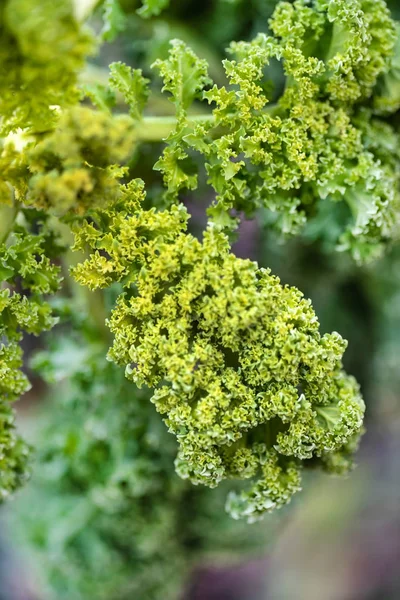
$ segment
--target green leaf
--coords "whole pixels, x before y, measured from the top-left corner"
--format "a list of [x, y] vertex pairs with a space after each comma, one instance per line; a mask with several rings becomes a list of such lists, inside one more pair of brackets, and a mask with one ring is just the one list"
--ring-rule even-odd
[[12, 204], [12, 191], [11, 187], [7, 184], [7, 182], [0, 179], [0, 205], [7, 205], [11, 206]]
[[14, 269], [13, 269], [6, 264], [2, 263], [1, 265], [0, 263], [0, 281], [4, 282], [11, 278], [14, 274]]
[[126, 26], [126, 16], [118, 0], [105, 0], [103, 7], [103, 20], [104, 24], [101, 33], [102, 39], [108, 42], [112, 42], [118, 34], [124, 30]]
[[110, 64], [111, 75], [109, 82], [110, 86], [113, 90], [118, 91], [122, 94], [126, 102], [130, 108], [130, 116], [137, 121], [141, 119], [144, 108], [146, 104], [149, 93], [147, 85], [149, 80], [144, 78], [140, 69], [133, 69], [120, 61]]
[[173, 195], [175, 197], [177, 192], [181, 189], [196, 189], [197, 185], [197, 173], [188, 173], [188, 168], [184, 168], [185, 165], [190, 168], [193, 164], [188, 159], [188, 155], [178, 146], [168, 146], [163, 153], [162, 157], [158, 160], [154, 166], [154, 170], [161, 171], [164, 175], [164, 182], [167, 188], [168, 193]]
[[144, 0], [142, 7], [137, 10], [137, 13], [144, 18], [148, 18], [154, 16], [158, 16], [168, 5], [169, 7], [170, 0]]
[[90, 98], [91, 102], [98, 108], [102, 110], [111, 114], [112, 109], [116, 103], [115, 93], [108, 87], [101, 84], [88, 84], [83, 87], [83, 90], [86, 96]]
[[178, 119], [182, 118], [188, 109], [196, 98], [201, 98], [201, 93], [204, 89], [211, 81], [208, 76], [207, 61], [203, 59], [199, 59], [196, 55], [183, 41], [175, 39], [171, 41], [171, 48], [169, 54], [169, 58], [165, 60], [157, 60], [152, 66], [157, 68], [164, 82], [163, 91], [168, 91], [172, 96], [171, 101], [175, 104], [177, 112]]
[[0, 40], [0, 53], [3, 69], [0, 84], [0, 105], [1, 129], [6, 133], [20, 128], [38, 131], [45, 131], [54, 124], [58, 111], [55, 107], [64, 107], [79, 102], [79, 91], [77, 87], [77, 79], [79, 72], [83, 69], [87, 56], [94, 52], [94, 37], [88, 29], [78, 22], [73, 13], [73, 3], [69, 0], [9, 0], [1, 3]]

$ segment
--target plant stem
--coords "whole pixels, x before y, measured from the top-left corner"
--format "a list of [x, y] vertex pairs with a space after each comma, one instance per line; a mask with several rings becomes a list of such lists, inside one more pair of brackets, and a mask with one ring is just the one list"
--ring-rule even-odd
[[[175, 129], [177, 121], [175, 116], [145, 116], [136, 126], [135, 130], [137, 140], [144, 142], [152, 142], [163, 141]], [[216, 124], [216, 117], [211, 113], [206, 114], [202, 113], [201, 114], [187, 115], [186, 124], [193, 127], [200, 124]], [[266, 114], [273, 115], [278, 109], [277, 104], [270, 104], [262, 110]], [[232, 114], [232, 118], [237, 118], [237, 115]], [[220, 126], [217, 131], [220, 131]]]
[[[138, 140], [150, 142], [161, 141], [167, 137], [175, 129], [177, 121], [175, 116], [150, 116], [148, 117], [144, 117], [136, 127], [135, 132]], [[188, 116], [187, 123], [194, 126], [204, 123], [211, 123], [215, 120], [212, 114]]]
[[105, 323], [106, 317], [107, 316], [104, 301], [104, 294], [102, 290], [98, 290], [92, 291], [87, 288], [80, 285], [71, 277], [70, 268], [85, 260], [87, 256], [84, 252], [71, 250], [74, 241], [74, 237], [70, 227], [55, 217], [50, 220], [50, 224], [53, 230], [58, 233], [62, 241], [68, 249], [61, 259], [63, 267], [64, 278], [71, 294], [77, 300], [77, 305], [82, 304], [87, 308], [88, 317], [99, 339], [103, 339], [108, 344], [110, 344], [110, 332]]
[[14, 199], [12, 205], [4, 205], [0, 206], [0, 243], [5, 243], [11, 231], [19, 211], [19, 207], [16, 201]]
[[82, 21], [86, 20], [94, 10], [99, 3], [99, 0], [74, 0], [73, 3], [74, 12], [77, 20]]

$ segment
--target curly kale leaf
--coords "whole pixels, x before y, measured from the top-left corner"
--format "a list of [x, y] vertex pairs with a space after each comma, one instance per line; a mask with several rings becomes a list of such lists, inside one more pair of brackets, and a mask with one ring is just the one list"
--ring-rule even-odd
[[240, 500], [227, 503], [234, 516], [246, 516], [251, 520], [286, 503], [300, 486], [301, 471], [309, 459], [319, 460], [322, 467], [328, 469], [326, 459], [332, 452], [338, 457], [348, 443], [361, 433], [364, 405], [355, 381], [343, 371], [341, 360], [347, 343], [337, 333], [321, 335], [317, 318], [310, 303], [297, 289], [284, 286], [267, 270], [250, 261], [237, 258], [230, 251], [226, 236], [210, 225], [201, 242], [186, 232], [187, 212], [181, 204], [166, 211], [143, 210], [143, 183], [134, 180], [123, 191], [120, 199], [76, 231], [76, 249], [89, 245], [92, 255], [72, 271], [76, 280], [92, 289], [109, 286], [114, 281], [122, 282], [125, 289], [112, 313], [109, 324], [115, 341], [109, 353], [110, 359], [126, 367], [126, 376], [140, 386], [144, 384], [154, 389], [153, 402], [180, 445], [176, 466], [179, 476], [214, 488], [224, 479], [253, 479], [253, 486]]
[[196, 99], [201, 99], [204, 88], [211, 82], [207, 72], [208, 67], [206, 61], [198, 58], [188, 46], [179, 40], [172, 40], [168, 59], [156, 61], [152, 67], [157, 68], [164, 82], [164, 86], [162, 90], [171, 93], [169, 100], [175, 104], [177, 121], [174, 130], [168, 135], [168, 145], [153, 168], [163, 173], [164, 184], [167, 189], [166, 196], [169, 201], [175, 200], [181, 189], [195, 189], [197, 185], [197, 175], [192, 170], [189, 155], [183, 143], [183, 137], [186, 132], [186, 119], [188, 111]]
[[61, 216], [69, 212], [83, 214], [93, 205], [105, 203], [118, 191], [117, 180], [126, 172], [119, 166], [130, 157], [134, 144], [134, 126], [132, 120], [127, 115], [113, 116], [105, 112], [95, 111], [85, 107], [77, 106], [63, 112], [58, 120], [56, 128], [36, 144], [29, 145], [25, 153], [31, 175], [26, 200], [37, 208], [52, 212]]
[[93, 52], [93, 36], [74, 18], [72, 1], [68, 0], [45, 0], [38, 2], [34, 0], [5, 0], [0, 6], [0, 62], [2, 66], [2, 75], [0, 85], [0, 126], [3, 133], [20, 128], [42, 132], [52, 126], [57, 115], [57, 106], [65, 106], [76, 103], [80, 96], [77, 86], [77, 75], [83, 66], [87, 55]]
[[[169, 203], [176, 202], [183, 189], [193, 189], [197, 184], [197, 176], [190, 159], [193, 152], [203, 156], [209, 182], [217, 194], [208, 212], [210, 220], [221, 229], [237, 227], [237, 213], [252, 216], [260, 207], [274, 214], [273, 225], [283, 235], [299, 234], [306, 223], [314, 220], [322, 200], [345, 203], [344, 220], [335, 243], [339, 250], [348, 250], [359, 263], [381, 255], [387, 243], [398, 236], [399, 167], [367, 145], [364, 133], [369, 116], [364, 107], [378, 90], [377, 83], [394, 72], [395, 26], [384, 3], [359, 0], [349, 5], [341, 0], [306, 2], [299, 0], [293, 3], [279, 3], [271, 20], [272, 36], [259, 34], [252, 42], [233, 42], [229, 50], [232, 58], [223, 62], [229, 85], [209, 88], [204, 61], [195, 58], [183, 43], [174, 42], [169, 60], [157, 62], [164, 80], [164, 90], [169, 91], [176, 106], [177, 124], [166, 139], [167, 145], [155, 168], [163, 172]], [[285, 89], [275, 105], [269, 79], [270, 62], [277, 60], [281, 62], [286, 78]], [[201, 98], [213, 106], [212, 115], [202, 114], [192, 117], [186, 112], [193, 98]], [[194, 65], [189, 74], [183, 67], [189, 55]], [[186, 92], [197, 81], [192, 93]]]
[[396, 23], [396, 42], [394, 55], [391, 58], [389, 65], [389, 69], [383, 73], [378, 81], [377, 92], [376, 96], [374, 98], [374, 106], [378, 113], [388, 114], [394, 113], [400, 109], [400, 24]]
[[118, 34], [125, 30], [126, 24], [126, 16], [118, 0], [105, 0], [103, 4], [103, 27], [101, 33], [102, 35], [102, 39], [108, 42], [112, 42]]
[[[14, 234], [12, 242], [7, 247], [4, 243], [0, 245], [0, 272], [2, 281], [8, 286], [0, 291], [0, 478], [0, 501], [4, 499], [24, 482], [28, 475], [28, 459], [29, 453], [27, 445], [20, 439], [15, 430], [15, 415], [10, 405], [31, 387], [26, 376], [21, 370], [23, 364], [22, 351], [18, 343], [22, 338], [24, 333], [39, 335], [42, 331], [50, 329], [56, 321], [52, 315], [50, 305], [43, 300], [43, 294], [55, 293], [59, 286], [59, 268], [51, 264], [49, 258], [44, 255], [47, 237], [43, 234], [31, 235], [25, 231]], [[15, 290], [16, 285], [24, 291], [21, 293]]]
[[111, 73], [110, 80], [110, 86], [112, 90], [121, 92], [126, 102], [130, 108], [130, 114], [133, 119], [138, 121], [140, 120], [149, 95], [147, 87], [148, 80], [144, 78], [141, 71], [137, 69], [132, 69], [122, 63], [110, 63], [110, 69]]
[[388, 9], [384, 0], [354, 0], [350, 2], [343, 0], [297, 0], [292, 4], [285, 2], [279, 3], [270, 21], [271, 28], [279, 42], [279, 46], [287, 62], [293, 62], [298, 73], [301, 63], [312, 57], [319, 57], [324, 67], [317, 82], [322, 93], [326, 94], [335, 102], [350, 104], [370, 96], [380, 74], [387, 69], [395, 41], [395, 28]]
[[145, 18], [148, 18], [154, 16], [158, 16], [169, 4], [171, 0], [143, 0], [142, 7], [137, 10], [138, 14]]

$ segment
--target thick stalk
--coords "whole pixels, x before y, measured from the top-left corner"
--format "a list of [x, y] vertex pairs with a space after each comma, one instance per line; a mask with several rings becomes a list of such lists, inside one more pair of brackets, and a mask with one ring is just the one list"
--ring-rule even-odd
[[78, 304], [82, 303], [86, 305], [89, 318], [95, 329], [99, 337], [109, 344], [111, 334], [105, 323], [107, 315], [104, 303], [104, 294], [102, 290], [98, 290], [92, 291], [78, 284], [70, 275], [70, 268], [83, 261], [88, 257], [82, 251], [72, 252], [71, 248], [74, 241], [74, 237], [69, 227], [54, 217], [51, 221], [51, 228], [60, 235], [61, 239], [68, 249], [62, 258], [63, 272], [67, 285], [72, 295], [78, 300]]
[[[136, 136], [138, 141], [151, 142], [161, 141], [174, 131], [177, 121], [175, 116], [163, 116], [159, 117], [155, 116], [151, 116], [147, 117], [144, 117], [137, 125], [135, 129]], [[212, 114], [205, 114], [189, 116], [186, 123], [194, 126], [205, 123], [211, 123], [215, 120]]]
[[[136, 136], [138, 141], [147, 142], [155, 142], [164, 140], [168, 135], [174, 131], [177, 121], [175, 116], [145, 116], [135, 127]], [[187, 115], [186, 124], [193, 127], [200, 124], [208, 124], [212, 125], [216, 123], [216, 118], [212, 113], [204, 114]], [[271, 104], [262, 110], [264, 113], [272, 115], [276, 112], [278, 108], [276, 104]], [[232, 119], [237, 117], [237, 115], [232, 115]], [[219, 127], [214, 131], [221, 131]]]
[[83, 21], [87, 19], [94, 10], [99, 3], [99, 0], [74, 0], [73, 5], [75, 16], [78, 21]]
[[19, 211], [19, 206], [14, 200], [12, 205], [4, 205], [0, 206], [0, 243], [5, 243], [12, 229], [17, 216]]
[[84, 261], [88, 256], [81, 252], [73, 252], [68, 249], [63, 261], [64, 270], [67, 274], [69, 286], [71, 291], [76, 298], [86, 305], [89, 318], [98, 336], [109, 346], [111, 342], [111, 334], [106, 325], [106, 320], [107, 316], [104, 299], [104, 293], [102, 289], [94, 290], [90, 290], [86, 287], [80, 286], [71, 276], [69, 270], [73, 265]]

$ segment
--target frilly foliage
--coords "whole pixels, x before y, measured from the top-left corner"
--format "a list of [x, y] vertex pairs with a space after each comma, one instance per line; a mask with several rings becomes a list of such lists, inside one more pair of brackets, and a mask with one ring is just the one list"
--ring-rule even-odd
[[[177, 125], [167, 138], [167, 148], [155, 167], [163, 172], [169, 202], [176, 201], [181, 190], [196, 188], [197, 177], [187, 159], [195, 151], [204, 157], [209, 182], [216, 192], [216, 200], [208, 211], [210, 219], [221, 227], [236, 227], [236, 222], [231, 209], [251, 216], [261, 206], [275, 214], [274, 227], [285, 235], [299, 233], [307, 221], [313, 221], [322, 200], [346, 203], [347, 212], [337, 243], [339, 250], [349, 250], [359, 263], [380, 255], [386, 243], [399, 234], [399, 169], [381, 160], [371, 148], [367, 148], [360, 119], [363, 104], [369, 104], [371, 96], [384, 86], [396, 76], [396, 60], [393, 56], [396, 39], [396, 30], [385, 3], [380, 0], [372, 2], [359, 0], [349, 3], [343, 0], [309, 2], [298, 0], [292, 4], [284, 1], [278, 4], [270, 23], [272, 35], [259, 34], [252, 42], [233, 42], [229, 50], [233, 58], [223, 62], [228, 86], [210, 86], [205, 63], [182, 43], [173, 41], [169, 59], [155, 63], [177, 108]], [[285, 87], [276, 104], [271, 103], [278, 90], [272, 90], [268, 76], [270, 64], [279, 60], [285, 74]], [[214, 107], [209, 119], [206, 115], [199, 121], [187, 115], [187, 109], [196, 98], [205, 100]], [[190, 64], [190, 72], [180, 71], [176, 66]], [[386, 95], [376, 99], [379, 105], [385, 104]]]
[[76, 103], [81, 95], [76, 87], [77, 75], [84, 65], [87, 55], [93, 52], [94, 42], [91, 34], [78, 23], [74, 15], [72, 0], [39, 0], [6, 0], [0, 4], [0, 62], [2, 71], [0, 85], [0, 129], [3, 134], [18, 128], [43, 131], [52, 126], [57, 113], [57, 106], [64, 106]]
[[10, 245], [0, 244], [0, 276], [4, 285], [0, 291], [0, 334], [1, 338], [0, 351], [0, 502], [4, 499], [25, 481], [28, 475], [27, 464], [29, 451], [27, 446], [15, 432], [14, 415], [11, 404], [30, 388], [29, 381], [21, 369], [23, 362], [22, 350], [19, 345], [24, 333], [38, 335], [43, 331], [50, 329], [55, 323], [49, 304], [43, 301], [43, 295], [55, 292], [59, 286], [59, 271], [44, 254], [44, 250], [49, 241], [44, 234], [33, 235], [17, 228]]
[[[102, 31], [102, 38], [107, 41], [113, 41], [118, 34], [126, 28], [126, 15], [124, 10], [127, 6], [122, 6], [120, 0], [105, 0], [102, 4], [104, 25]], [[136, 9], [137, 14], [146, 19], [154, 16], [158, 16], [169, 4], [171, 0], [144, 0], [139, 8]]]
[[177, 471], [184, 478], [213, 487], [226, 478], [253, 479], [252, 488], [238, 497], [230, 496], [228, 509], [234, 517], [246, 516], [252, 519], [287, 503], [300, 486], [302, 463], [319, 463], [328, 470], [345, 471], [349, 466], [347, 455], [362, 426], [364, 407], [356, 382], [342, 371], [341, 360], [346, 344], [337, 333], [321, 336], [318, 321], [309, 301], [296, 289], [282, 286], [277, 278], [250, 261], [239, 259], [231, 254], [226, 236], [210, 225], [201, 242], [186, 232], [187, 211], [179, 204], [167, 211], [143, 210], [144, 193], [141, 181], [132, 181], [125, 189], [119, 202], [98, 213], [93, 222], [82, 224], [76, 232], [76, 248], [92, 248], [92, 256], [73, 270], [76, 280], [92, 289], [107, 287], [113, 282], [122, 282], [127, 291], [120, 296], [109, 323], [115, 338], [109, 357], [126, 368], [126, 375], [138, 385], [145, 385], [155, 389], [152, 400], [179, 442], [180, 448], [176, 462]]
[[[399, 231], [400, 152], [394, 112], [398, 109], [398, 28], [383, 0], [298, 0], [278, 3], [269, 24], [270, 34], [260, 33], [251, 41], [233, 42], [223, 63], [226, 85], [212, 83], [207, 62], [182, 41], [172, 40], [169, 55], [153, 64], [175, 109], [174, 117], [147, 115], [150, 106], [164, 105], [140, 70], [113, 62], [108, 85], [77, 87], [77, 75], [93, 45], [93, 38], [73, 15], [71, 2], [8, 0], [0, 8], [2, 78], [0, 108], [3, 135], [23, 127], [2, 143], [0, 197], [6, 217], [37, 210], [34, 228], [47, 213], [58, 228], [75, 223], [75, 248], [90, 255], [72, 271], [76, 280], [92, 290], [117, 284], [124, 288], [108, 322], [115, 339], [108, 358], [126, 367], [128, 379], [153, 389], [152, 400], [180, 444], [175, 466], [182, 478], [213, 487], [226, 479], [251, 479], [247, 491], [229, 496], [228, 509], [233, 516], [253, 519], [288, 502], [301, 485], [301, 469], [316, 466], [336, 473], [347, 472], [361, 431], [364, 406], [357, 383], [341, 369], [346, 342], [337, 333], [321, 335], [313, 307], [296, 288], [283, 286], [278, 278], [252, 261], [237, 258], [230, 250], [231, 235], [243, 215], [253, 217], [260, 209], [274, 228], [284, 235], [298, 234], [306, 227], [330, 239], [339, 250], [346, 250], [360, 263], [380, 256]], [[57, 276], [45, 235], [18, 225], [9, 245], [2, 245], [2, 318], [5, 398], [12, 400], [28, 386], [20, 371], [21, 355], [16, 345], [24, 331], [37, 334], [54, 322], [43, 296], [56, 290]], [[187, 232], [188, 213], [181, 202], [185, 192], [199, 188], [206, 179], [214, 191], [202, 241]], [[143, 184], [131, 176], [140, 169], [140, 142], [166, 142], [161, 155], [153, 166], [160, 174], [145, 202]], [[108, 1], [99, 6], [105, 10], [104, 39], [110, 39], [125, 26], [121, 4]], [[144, 2], [139, 14], [156, 15], [168, 2], [157, 0]], [[1, 430], [8, 453], [13, 447], [9, 408]], [[122, 97], [129, 107], [129, 115], [112, 114]], [[100, 111], [77, 104], [86, 94]], [[6, 486], [13, 489], [16, 461]]]
[[379, 112], [385, 114], [394, 113], [400, 109], [400, 27], [399, 23], [396, 23], [396, 40], [395, 51], [389, 63], [389, 69], [382, 74], [378, 82], [377, 92], [378, 92], [374, 100], [375, 109]]
[[137, 11], [142, 17], [147, 18], [153, 16], [158, 16], [169, 4], [171, 0], [144, 0], [141, 7]]
[[20, 141], [23, 146], [22, 152], [16, 149], [13, 137], [7, 139], [0, 155], [0, 165], [3, 169], [0, 175], [0, 203], [8, 204], [12, 202], [12, 190], [19, 201], [62, 218], [66, 214], [84, 215], [90, 207], [106, 203], [114, 198], [118, 190], [118, 180], [123, 177], [126, 171], [122, 165], [131, 157], [135, 142], [134, 123], [127, 115], [114, 116], [104, 111], [97, 111], [78, 105], [67, 109], [57, 116], [54, 128], [34, 141], [29, 137], [22, 137]]
[[130, 155], [134, 144], [133, 122], [127, 115], [113, 117], [105, 112], [98, 112], [82, 106], [77, 106], [63, 112], [54, 131], [44, 137], [43, 140], [29, 146], [26, 151], [26, 159], [30, 173], [28, 189], [26, 201], [36, 207], [61, 216], [69, 212], [85, 214], [90, 207], [99, 204], [105, 203], [114, 197], [118, 187], [118, 179], [124, 175], [124, 169], [120, 167]]

